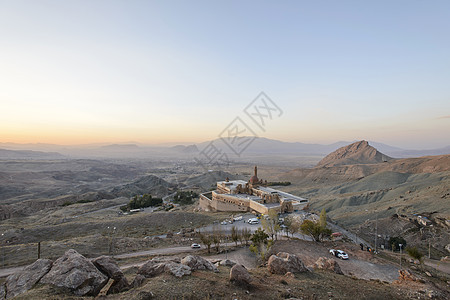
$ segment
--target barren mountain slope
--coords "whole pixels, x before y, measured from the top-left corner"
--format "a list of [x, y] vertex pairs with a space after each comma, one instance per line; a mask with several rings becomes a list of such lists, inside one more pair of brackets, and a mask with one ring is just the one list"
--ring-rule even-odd
[[[402, 173], [416, 174], [425, 173], [433, 173], [450, 171], [450, 155], [442, 155], [438, 156], [430, 156], [393, 160], [386, 162], [367, 164], [353, 164], [343, 165], [335, 164], [330, 160], [326, 166], [318, 164], [315, 168], [309, 169], [295, 169], [286, 173], [279, 175], [279, 179], [288, 181], [305, 186], [328, 184], [333, 184], [357, 180], [375, 173], [390, 171]], [[361, 157], [358, 153], [353, 153]]]
[[342, 147], [331, 153], [321, 160], [317, 165], [317, 167], [328, 167], [340, 165], [367, 164], [371, 164], [390, 161], [394, 159], [380, 152], [376, 149], [369, 145], [367, 141], [360, 141], [354, 143], [347, 146]]
[[[371, 164], [337, 165], [330, 159], [326, 162], [326, 166], [320, 165], [312, 169], [297, 169], [281, 175], [280, 179], [292, 182], [292, 185], [283, 189], [310, 199], [310, 205], [312, 209], [319, 211], [324, 208], [332, 219], [347, 227], [353, 227], [356, 231], [366, 220], [389, 218], [395, 215], [402, 215], [412, 219], [416, 215], [429, 215], [432, 221], [450, 219], [450, 155], [442, 155], [394, 160]], [[444, 234], [441, 240], [433, 240], [436, 250], [444, 254], [444, 247], [448, 241], [449, 236]], [[352, 152], [350, 156], [355, 157], [363, 157], [368, 147], [357, 147], [361, 153]], [[389, 234], [403, 235], [412, 241], [416, 239], [415, 231], [410, 236], [403, 232], [389, 232]], [[428, 242], [426, 237], [422, 242], [425, 248]], [[342, 161], [340, 157], [335, 156], [336, 162]], [[440, 227], [435, 223], [436, 230]], [[339, 150], [335, 152], [344, 153]], [[448, 230], [443, 227], [443, 231]]]

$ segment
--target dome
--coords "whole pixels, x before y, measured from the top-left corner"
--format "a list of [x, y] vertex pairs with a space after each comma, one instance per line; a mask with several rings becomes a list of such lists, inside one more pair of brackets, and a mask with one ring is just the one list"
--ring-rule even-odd
[[259, 180], [257, 176], [257, 166], [255, 166], [254, 171], [254, 175], [251, 177], [250, 182], [251, 184], [255, 184], [259, 183]]
[[257, 176], [255, 175], [251, 177], [250, 182], [251, 184], [255, 184], [259, 182], [259, 180]]

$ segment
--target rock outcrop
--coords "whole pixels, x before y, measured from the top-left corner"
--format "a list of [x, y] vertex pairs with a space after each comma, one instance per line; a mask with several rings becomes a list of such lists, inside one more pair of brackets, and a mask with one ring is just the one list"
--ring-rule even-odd
[[236, 266], [236, 263], [230, 260], [226, 259], [225, 260], [221, 260], [219, 263], [220, 266], [233, 267], [235, 264]]
[[320, 257], [314, 264], [313, 267], [319, 269], [330, 271], [334, 272], [334, 273], [343, 275], [343, 273], [338, 263], [333, 259], [324, 257]]
[[139, 269], [138, 274], [145, 276], [147, 278], [155, 277], [165, 272], [173, 275], [176, 277], [180, 277], [191, 274], [191, 269], [189, 266], [179, 263], [171, 261], [162, 261], [153, 259], [148, 261]]
[[231, 269], [230, 272], [230, 281], [231, 281], [237, 284], [243, 285], [247, 285], [251, 284], [252, 280], [252, 278], [250, 274], [246, 268], [242, 265], [235, 264]]
[[107, 292], [109, 294], [119, 293], [127, 290], [131, 287], [128, 281], [114, 259], [108, 256], [101, 256], [90, 261], [104, 274], [110, 278], [114, 280]]
[[138, 274], [145, 276], [147, 278], [151, 278], [157, 276], [161, 274], [165, 271], [165, 266], [166, 262], [158, 262], [153, 260], [149, 260], [143, 265], [142, 265], [138, 271]]
[[171, 274], [176, 277], [180, 277], [191, 274], [191, 268], [188, 266], [183, 264], [172, 262], [170, 262], [165, 264], [165, 272]]
[[308, 272], [308, 270], [301, 260], [295, 255], [283, 252], [281, 252], [276, 255], [271, 256], [268, 261], [268, 269], [271, 273], [275, 274], [279, 274], [283, 275], [287, 273], [287, 272], [296, 273]]
[[393, 160], [394, 159], [380, 152], [375, 148], [369, 145], [367, 141], [359, 141], [344, 147], [342, 147], [331, 153], [324, 158], [318, 163], [316, 167], [329, 167], [341, 165], [368, 164], [373, 164], [385, 162]]
[[199, 256], [192, 255], [188, 255], [181, 260], [181, 264], [188, 266], [193, 270], [210, 270], [215, 272], [219, 272], [217, 268], [214, 264], [207, 260]]
[[64, 255], [55, 261], [51, 269], [40, 281], [40, 283], [49, 284], [56, 286], [70, 289], [76, 296], [96, 296], [108, 281], [108, 277], [98, 270], [91, 261], [86, 258], [71, 248], [70, 250], [66, 251]]
[[107, 292], [107, 295], [119, 293], [129, 290], [132, 286], [131, 286], [126, 278], [127, 277], [122, 277], [119, 279], [114, 279], [114, 280], [109, 288]]
[[39, 259], [32, 264], [26, 267], [22, 270], [16, 273], [9, 276], [6, 280], [6, 300], [14, 297], [25, 292], [33, 287], [42, 277], [48, 273], [52, 266], [52, 261], [48, 259]]
[[141, 274], [137, 274], [132, 283], [131, 284], [132, 287], [135, 288], [140, 287], [144, 282], [146, 278], [145, 276]]
[[0, 299], [5, 299], [6, 295], [6, 289], [4, 284], [0, 284]]
[[117, 262], [112, 258], [108, 256], [101, 256], [96, 258], [91, 260], [91, 261], [95, 266], [99, 270], [104, 274], [110, 278], [114, 279], [115, 280], [120, 280], [124, 275], [122, 271], [117, 264]]

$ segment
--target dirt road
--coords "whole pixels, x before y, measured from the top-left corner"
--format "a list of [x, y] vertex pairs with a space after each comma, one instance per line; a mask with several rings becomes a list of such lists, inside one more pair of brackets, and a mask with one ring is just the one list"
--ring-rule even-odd
[[311, 266], [321, 257], [331, 258], [337, 261], [345, 275], [353, 275], [358, 278], [368, 280], [373, 279], [377, 279], [388, 282], [392, 282], [398, 278], [398, 268], [391, 264], [380, 262], [369, 253], [367, 252], [358, 250], [356, 246], [350, 244], [346, 246], [338, 248], [345, 251], [349, 254], [349, 260], [342, 260], [330, 255], [329, 250], [332, 246], [328, 244], [304, 241], [281, 241], [275, 245], [274, 252], [283, 251], [298, 255], [300, 258], [306, 265]]
[[450, 262], [441, 261], [437, 260], [434, 260], [426, 258], [424, 261], [424, 264], [442, 272], [449, 274], [450, 274]]

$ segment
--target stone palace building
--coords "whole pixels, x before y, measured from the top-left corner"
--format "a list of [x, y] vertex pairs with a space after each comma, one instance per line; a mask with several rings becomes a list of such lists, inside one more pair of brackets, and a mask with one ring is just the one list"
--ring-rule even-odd
[[255, 165], [254, 174], [248, 182], [241, 180], [227, 180], [217, 182], [217, 186], [216, 190], [204, 193], [200, 195], [200, 208], [206, 211], [231, 211], [254, 212], [267, 215], [270, 210], [275, 210], [278, 212], [291, 212], [295, 210], [300, 210], [304, 208], [308, 205], [308, 200], [294, 195], [265, 186], [264, 182], [257, 177], [257, 168]]

